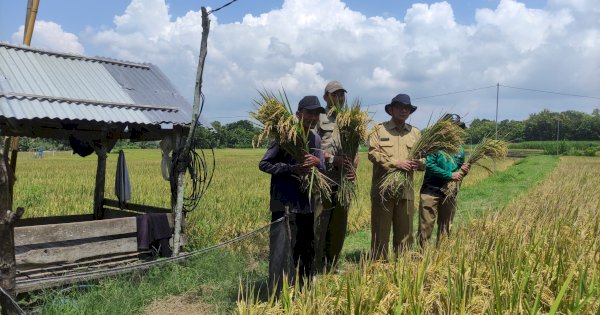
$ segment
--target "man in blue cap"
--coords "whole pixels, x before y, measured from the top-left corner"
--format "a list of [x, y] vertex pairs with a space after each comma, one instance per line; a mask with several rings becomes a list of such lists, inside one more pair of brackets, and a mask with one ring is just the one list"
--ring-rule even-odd
[[300, 277], [310, 277], [313, 271], [312, 267], [314, 256], [314, 209], [316, 204], [314, 196], [309, 196], [309, 192], [302, 190], [300, 176], [305, 174], [316, 166], [321, 172], [325, 170], [323, 154], [321, 148], [321, 138], [312, 130], [318, 122], [320, 114], [325, 112], [316, 96], [306, 96], [299, 102], [296, 116], [301, 121], [304, 132], [309, 132], [308, 142], [310, 150], [301, 161], [297, 161], [276, 142], [272, 143], [259, 164], [259, 170], [271, 174], [270, 195], [270, 209], [272, 214], [271, 223], [283, 219], [270, 227], [269, 279], [269, 288], [275, 291], [276, 296], [281, 290], [283, 280], [286, 276], [290, 284], [295, 283], [296, 267], [299, 267], [298, 273]]
[[[396, 254], [403, 249], [411, 246], [413, 239], [412, 225], [414, 209], [413, 171], [424, 169], [424, 161], [408, 160], [410, 150], [419, 139], [421, 134], [419, 130], [406, 122], [410, 115], [416, 111], [417, 107], [412, 104], [409, 96], [405, 94], [398, 94], [385, 107], [385, 111], [392, 117], [389, 121], [377, 124], [374, 128], [369, 138], [369, 147], [368, 158], [373, 164], [371, 199], [371, 232], [372, 236], [371, 245], [371, 254], [374, 259], [386, 260], [389, 246], [390, 231], [393, 226], [393, 247]], [[399, 171], [407, 173], [407, 183], [401, 192], [400, 197], [392, 196], [381, 197], [379, 186], [387, 171]]]

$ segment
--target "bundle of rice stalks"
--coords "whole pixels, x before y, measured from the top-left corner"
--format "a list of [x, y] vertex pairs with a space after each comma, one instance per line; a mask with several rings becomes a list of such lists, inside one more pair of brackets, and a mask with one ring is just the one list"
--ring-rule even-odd
[[[477, 164], [491, 173], [494, 173], [489, 168], [479, 163], [480, 160], [484, 158], [489, 159], [502, 159], [506, 157], [508, 153], [508, 142], [504, 140], [493, 139], [485, 137], [480, 143], [473, 147], [469, 156], [466, 162], [471, 165]], [[449, 181], [441, 190], [446, 195], [446, 199], [452, 197], [456, 197], [460, 189], [461, 181]], [[458, 171], [464, 176], [465, 173], [462, 169]]]
[[371, 120], [367, 112], [361, 110], [360, 100], [356, 99], [351, 106], [344, 104], [337, 104], [331, 108], [330, 114], [336, 114], [336, 123], [339, 134], [339, 143], [337, 143], [337, 151], [342, 153], [344, 157], [346, 166], [340, 169], [341, 173], [339, 187], [337, 195], [338, 202], [347, 207], [352, 200], [356, 200], [356, 181], [347, 180], [348, 168], [356, 175], [355, 163], [360, 144], [365, 142], [368, 137], [368, 125]]
[[[275, 141], [279, 143], [283, 150], [293, 157], [297, 161], [303, 161], [306, 154], [310, 154], [310, 149], [308, 141], [310, 131], [305, 131], [302, 126], [302, 121], [298, 121], [291, 108], [289, 101], [285, 92], [279, 92], [279, 99], [272, 92], [264, 91], [259, 93], [262, 99], [255, 101], [258, 110], [249, 114], [263, 125], [263, 131], [252, 141], [255, 147], [266, 141]], [[331, 194], [331, 186], [332, 180], [313, 167], [308, 174], [299, 176], [301, 183], [301, 187], [303, 191], [308, 191], [310, 197], [314, 191], [318, 191], [323, 198], [329, 199]]]
[[[424, 159], [427, 155], [438, 152], [444, 152], [448, 154], [454, 153], [459, 151], [463, 141], [464, 130], [454, 123], [453, 123], [448, 115], [443, 115], [436, 122], [425, 130], [409, 152], [408, 160]], [[397, 198], [401, 198], [401, 193], [407, 184], [412, 185], [408, 180], [408, 173], [400, 170], [395, 169], [386, 173], [386, 174], [379, 183], [380, 195], [384, 200], [388, 197]]]

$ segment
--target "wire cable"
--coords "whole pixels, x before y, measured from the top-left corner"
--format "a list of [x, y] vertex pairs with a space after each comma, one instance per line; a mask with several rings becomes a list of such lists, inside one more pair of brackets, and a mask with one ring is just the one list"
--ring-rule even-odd
[[536, 92], [541, 93], [556, 94], [554, 95], [570, 96], [574, 97], [587, 98], [600, 100], [600, 97], [582, 95], [557, 92], [542, 90], [526, 88], [510, 86], [500, 84], [500, 86], [513, 89], [523, 90]]
[[39, 279], [29, 279], [16, 282], [19, 285], [30, 285], [34, 284], [38, 285], [55, 281], [69, 281], [78, 282], [88, 280], [95, 278], [110, 276], [141, 269], [146, 269], [156, 265], [167, 263], [182, 261], [194, 256], [196, 256], [225, 246], [234, 243], [244, 240], [253, 236], [275, 224], [283, 221], [286, 217], [284, 216], [263, 226], [244, 234], [217, 244], [194, 251], [177, 256], [142, 263], [134, 265], [113, 268], [105, 270], [99, 270], [75, 273], [75, 274], [47, 277]]
[[212, 10], [207, 13], [207, 15], [209, 15], [222, 9], [225, 7], [226, 7], [239, 0], [233, 0], [229, 2], [216, 9]]
[[1, 286], [0, 289], [0, 293], [1, 293], [6, 296], [11, 303], [18, 314], [27, 314], [23, 310], [8, 292], [6, 292]]
[[432, 98], [437, 97], [450, 95], [457, 94], [466, 93], [481, 90], [496, 87], [496, 85], [490, 85], [492, 86], [487, 86], [483, 87], [470, 89], [457, 91], [444, 93], [440, 94], [425, 96], [419, 97], [415, 97], [412, 99], [421, 99]]
[[[183, 211], [189, 212], [195, 209], [210, 185], [216, 168], [216, 162], [214, 148], [208, 146], [211, 152], [210, 156], [206, 154], [199, 142], [203, 139], [195, 139], [192, 143], [192, 147], [188, 153], [188, 157], [181, 157], [181, 148], [173, 153], [172, 159], [173, 161], [171, 171], [171, 193], [175, 199], [177, 192], [176, 175], [180, 170], [179, 160], [186, 164], [183, 170], [189, 172], [191, 180], [191, 189], [189, 195], [184, 196]], [[205, 95], [200, 93], [201, 102], [199, 111], [194, 129], [191, 133], [193, 138], [195, 135], [195, 131], [199, 124], [199, 120], [205, 103]], [[212, 163], [207, 162], [209, 158], [212, 158]], [[200, 148], [198, 154], [197, 148]]]

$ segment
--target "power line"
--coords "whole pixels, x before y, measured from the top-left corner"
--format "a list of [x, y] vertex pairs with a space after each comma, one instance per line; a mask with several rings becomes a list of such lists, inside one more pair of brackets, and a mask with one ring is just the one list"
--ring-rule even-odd
[[239, 0], [233, 0], [229, 2], [216, 9], [212, 10], [207, 13], [207, 15], [209, 15], [222, 9], [225, 7], [226, 7]]
[[[414, 100], [431, 98], [452, 95], [457, 94], [466, 93], [492, 88], [496, 88], [498, 85], [491, 85], [487, 86], [469, 89], [464, 90], [454, 91], [444, 93], [425, 96], [413, 97]], [[503, 85], [501, 84], [498, 86], [514, 89], [524, 90], [536, 92], [553, 94], [567, 96], [586, 98], [595, 99], [600, 99], [600, 97], [582, 95], [565, 93], [533, 89], [518, 87]], [[207, 116], [203, 118], [215, 119], [234, 118], [247, 118], [247, 116]], [[384, 103], [380, 103], [367, 105], [361, 107], [369, 109], [370, 107], [387, 105], [388, 101]]]
[[534, 89], [518, 87], [509, 86], [500, 84], [500, 86], [508, 88], [522, 90], [531, 91], [535, 92], [552, 94], [559, 95], [576, 97], [585, 98], [596, 99], [600, 100], [600, 97], [582, 95], [565, 93], [559, 92], [549, 91]]
[[496, 87], [496, 85], [490, 85], [492, 86], [487, 86], [483, 87], [470, 89], [457, 91], [440, 94], [425, 96], [419, 97], [415, 97], [412, 99], [421, 99], [432, 98], [437, 97], [450, 95], [464, 93], [472, 92], [474, 91], [486, 89], [494, 87]]
[[[488, 86], [470, 89], [464, 90], [454, 91], [445, 93], [426, 96], [414, 97], [411, 99], [422, 99], [431, 98], [450, 95], [470, 92], [496, 87], [496, 85], [490, 85], [492, 86]], [[367, 108], [374, 106], [375, 106], [387, 105], [389, 103], [378, 103], [380, 104], [375, 104], [364, 106]]]
[[212, 119], [227, 118], [249, 118], [249, 116], [245, 115], [247, 116], [204, 116], [204, 118], [208, 119], [208, 118]]

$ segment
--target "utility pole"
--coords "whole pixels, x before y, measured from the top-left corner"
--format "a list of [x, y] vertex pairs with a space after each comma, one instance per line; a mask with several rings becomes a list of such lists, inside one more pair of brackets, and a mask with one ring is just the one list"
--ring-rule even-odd
[[559, 153], [559, 136], [560, 124], [560, 120], [561, 119], [557, 118], [557, 135], [556, 139], [557, 143], [557, 154], [556, 154], [558, 157]]
[[177, 179], [177, 194], [176, 203], [174, 211], [175, 216], [174, 223], [174, 241], [173, 256], [179, 255], [181, 240], [181, 230], [183, 211], [184, 187], [184, 181], [188, 163], [187, 159], [190, 150], [195, 128], [197, 124], [200, 108], [203, 70], [207, 52], [207, 45], [210, 23], [208, 17], [208, 13], [205, 7], [201, 7], [202, 17], [202, 32], [200, 52], [194, 94], [194, 100], [192, 116], [192, 120], [187, 139], [177, 161], [176, 173]]
[[[495, 138], [497, 141], [498, 137], [498, 116], [499, 98], [499, 81], [497, 84], [496, 103], [495, 123]], [[494, 158], [493, 163], [493, 168], [494, 174], [496, 171], [496, 161]]]

